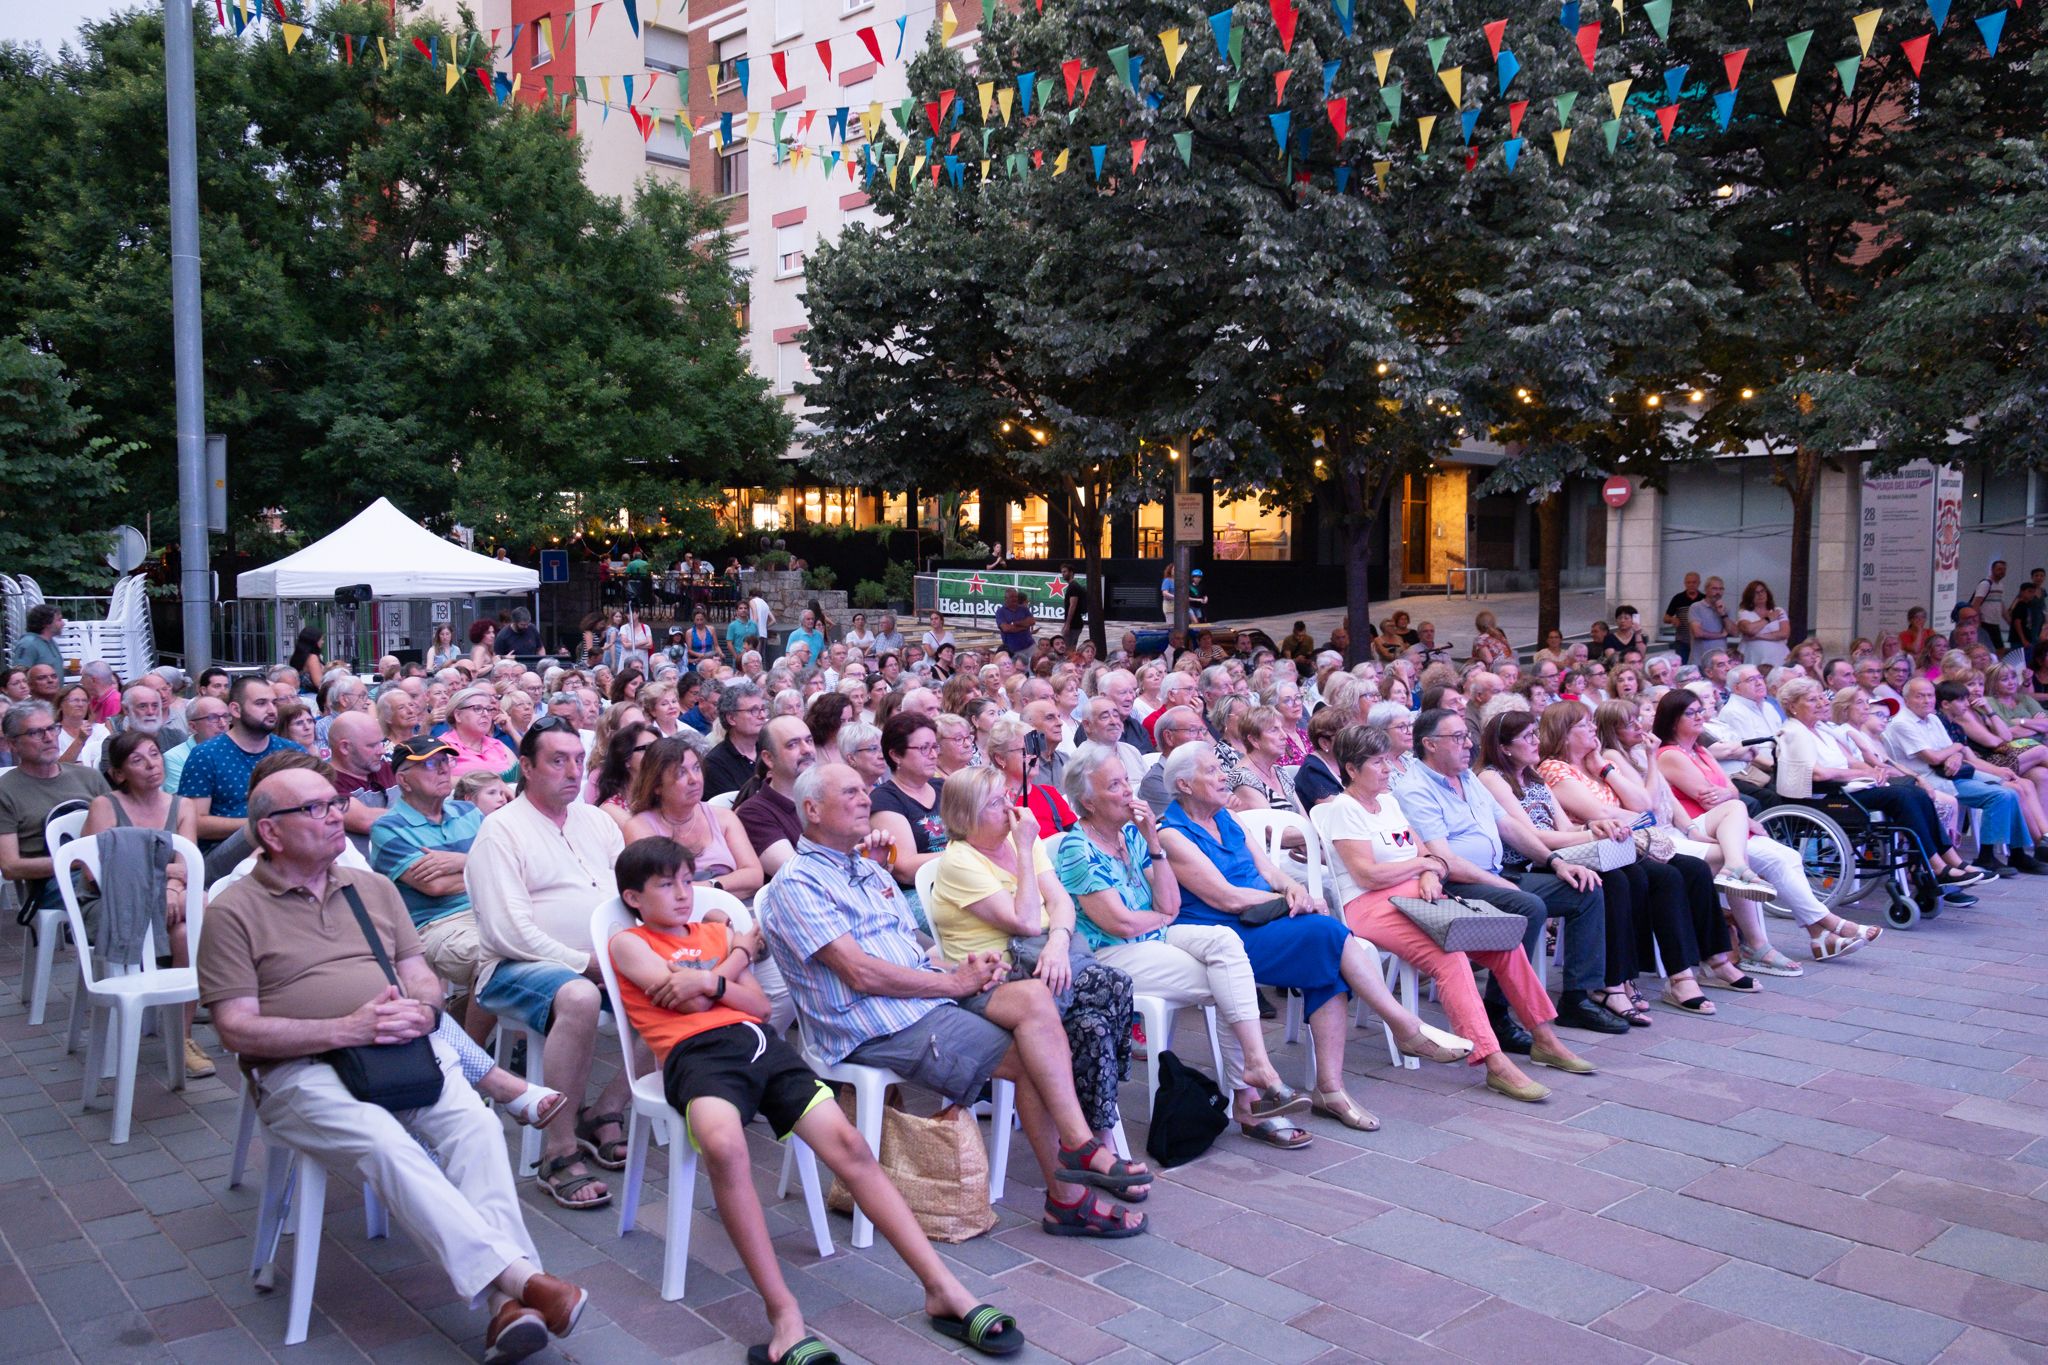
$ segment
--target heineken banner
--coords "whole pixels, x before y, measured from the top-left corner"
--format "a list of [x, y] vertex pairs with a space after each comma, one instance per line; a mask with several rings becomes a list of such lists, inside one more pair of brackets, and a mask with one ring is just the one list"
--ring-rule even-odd
[[[1064, 623], [1064, 589], [1056, 574], [1042, 572], [942, 570], [935, 574], [916, 576], [916, 609], [920, 616], [938, 609], [950, 620], [966, 620], [991, 624], [1007, 590], [1014, 588], [1021, 592], [1040, 625], [1060, 625]], [[1076, 575], [1076, 581], [1085, 582], [1085, 576]]]

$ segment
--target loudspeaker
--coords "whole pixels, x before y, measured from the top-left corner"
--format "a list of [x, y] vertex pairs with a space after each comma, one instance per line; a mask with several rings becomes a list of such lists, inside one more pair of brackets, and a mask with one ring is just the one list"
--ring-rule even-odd
[[371, 601], [374, 594], [370, 584], [356, 584], [337, 589], [334, 595], [335, 602], [340, 605], [357, 605]]

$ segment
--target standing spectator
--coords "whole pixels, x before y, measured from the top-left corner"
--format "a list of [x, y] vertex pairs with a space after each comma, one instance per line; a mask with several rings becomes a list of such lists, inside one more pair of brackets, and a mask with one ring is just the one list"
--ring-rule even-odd
[[[590, 911], [617, 893], [612, 868], [624, 844], [618, 824], [579, 799], [585, 759], [580, 738], [566, 722], [537, 721], [521, 744], [521, 795], [482, 822], [463, 870], [483, 947], [491, 959], [475, 993], [479, 1006], [545, 1036], [544, 1057], [548, 1084], [580, 1107], [588, 1089], [602, 995], [600, 970], [589, 938]], [[627, 1146], [622, 1124], [628, 1081], [620, 1072], [601, 1090], [593, 1106], [579, 1111], [573, 1126], [558, 1119], [545, 1128], [537, 1179], [560, 1207], [588, 1210], [611, 1202], [611, 1191], [583, 1165], [584, 1153], [605, 1170], [623, 1170]]]
[[1986, 575], [1975, 585], [1967, 604], [1978, 611], [1981, 632], [1994, 651], [2002, 651], [2004, 646], [2000, 628], [2008, 622], [2003, 584], [2007, 571], [2007, 562], [2003, 559], [1994, 559], [1988, 566]]
[[[1614, 628], [1610, 630], [1601, 648], [1610, 663], [1620, 660], [1630, 651], [1641, 653], [1647, 649], [1647, 642], [1640, 629], [1637, 609], [1629, 604], [1616, 607]], [[1505, 637], [1503, 633], [1500, 638], [1505, 644]]]
[[[943, 613], [935, 610], [930, 615], [928, 628], [922, 636], [922, 644], [929, 654], [936, 655], [940, 649], [949, 646], [957, 647], [957, 643], [951, 631], [947, 628]], [[875, 647], [880, 652], [879, 636]]]
[[44, 824], [51, 812], [68, 801], [90, 802], [110, 791], [98, 769], [58, 762], [61, 732], [54, 710], [44, 702], [34, 700], [13, 704], [0, 722], [15, 759], [15, 766], [0, 771], [0, 877], [24, 883], [23, 905], [50, 908], [60, 904], [44, 834]]
[[1003, 648], [1013, 659], [1029, 654], [1033, 648], [1036, 620], [1021, 591], [1013, 587], [1005, 590], [1002, 605], [996, 609], [994, 620]]
[[1690, 609], [1704, 598], [1700, 588], [1700, 574], [1690, 571], [1684, 577], [1682, 590], [1671, 598], [1663, 613], [1662, 623], [1673, 630], [1674, 649], [1681, 664], [1690, 662], [1692, 644]]
[[465, 654], [455, 642], [452, 624], [443, 622], [435, 626], [431, 641], [425, 656], [425, 665], [430, 672], [436, 672], [452, 665]]
[[225, 732], [196, 748], [185, 762], [177, 792], [195, 805], [202, 850], [229, 838], [241, 828], [246, 815], [249, 786], [255, 765], [271, 753], [302, 748], [276, 734], [278, 706], [275, 685], [256, 675], [242, 675], [233, 680], [228, 707], [230, 723]]
[[739, 790], [753, 777], [758, 757], [760, 736], [769, 719], [767, 698], [761, 686], [752, 682], [738, 682], [725, 687], [719, 696], [716, 707], [723, 737], [704, 757], [704, 767], [707, 799]]
[[1753, 580], [1745, 586], [1735, 619], [1735, 626], [1743, 660], [1766, 671], [1783, 664], [1789, 656], [1790, 621], [1783, 609], [1778, 608], [1769, 586], [1762, 580]]
[[1094, 610], [1094, 600], [1090, 587], [1085, 581], [1075, 578], [1071, 563], [1062, 566], [1059, 580], [1063, 595], [1064, 625], [1063, 638], [1066, 648], [1072, 651], [1087, 626], [1089, 614]]
[[1706, 579], [1701, 600], [1693, 603], [1688, 613], [1690, 636], [1695, 649], [1710, 649], [1727, 645], [1734, 624], [1733, 615], [1724, 600], [1725, 586], [1719, 576]]
[[826, 647], [826, 637], [818, 616], [812, 609], [807, 607], [800, 612], [799, 625], [789, 632], [784, 645], [786, 654], [800, 644], [807, 645], [809, 659], [814, 662], [824, 658]]
[[61, 679], [65, 669], [63, 657], [55, 642], [67, 622], [58, 608], [46, 602], [30, 608], [26, 617], [24, 633], [16, 641], [9, 661], [15, 668], [32, 669], [38, 665], [47, 665]]
[[308, 624], [299, 630], [287, 665], [299, 675], [299, 693], [317, 695], [325, 678], [324, 633], [317, 625]]
[[[336, 865], [345, 842], [334, 790], [318, 773], [295, 771], [273, 775], [251, 796], [250, 830], [260, 849], [255, 871], [213, 900], [199, 954], [200, 995], [225, 1046], [251, 1066], [266, 1134], [348, 1180], [365, 1180], [413, 1238], [446, 1272], [458, 1297], [487, 1295], [494, 1312], [485, 1335], [487, 1360], [517, 1360], [574, 1329], [588, 1293], [539, 1270], [539, 1256], [524, 1226], [499, 1124], [464, 1079], [456, 1052], [439, 1037], [430, 1043], [444, 1077], [439, 1097], [429, 1106], [394, 1112], [354, 1097], [322, 1055], [339, 1048], [406, 1042], [433, 1034], [442, 996], [401, 901], [385, 878]], [[359, 904], [401, 984], [393, 987], [351, 911]]]
[[2006, 644], [2017, 658], [2008, 660], [2017, 663], [2024, 662], [2043, 641], [2044, 627], [2048, 627], [2048, 599], [2034, 582], [2029, 581], [2019, 584], [2008, 612], [2009, 633]]
[[442, 740], [423, 736], [397, 748], [399, 799], [369, 831], [370, 866], [396, 884], [429, 965], [437, 977], [470, 993], [463, 1024], [471, 1039], [482, 1045], [496, 1022], [494, 1016], [477, 1005], [473, 988], [486, 960], [465, 878], [468, 857], [484, 816], [471, 802], [452, 799], [454, 749]]
[[[897, 619], [894, 613], [885, 611], [880, 618], [879, 626], [875, 633], [872, 648], [873, 655], [878, 659], [887, 655], [900, 654], [904, 647], [903, 637], [897, 626]], [[944, 630], [943, 616], [939, 616], [935, 623], [939, 629]]]

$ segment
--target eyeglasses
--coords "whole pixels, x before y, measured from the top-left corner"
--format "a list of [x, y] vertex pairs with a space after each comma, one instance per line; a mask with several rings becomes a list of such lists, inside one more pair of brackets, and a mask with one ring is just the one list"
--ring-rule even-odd
[[1703, 717], [1703, 709], [1697, 706], [1693, 706], [1685, 709], [1682, 713], [1683, 718], [1698, 720]]
[[27, 739], [36, 739], [56, 734], [60, 728], [56, 723], [42, 726], [27, 728], [19, 732], [15, 737], [17, 741]]
[[280, 818], [287, 815], [302, 815], [318, 820], [341, 814], [348, 805], [349, 798], [338, 795], [290, 807], [282, 808], [272, 812], [271, 818]]
[[471, 711], [492, 711], [496, 709], [495, 704], [482, 702], [474, 702], [455, 708], [456, 712]]
[[407, 766], [433, 773], [446, 771], [452, 768], [453, 760], [446, 756], [441, 756], [422, 760], [414, 760]]
[[1427, 738], [1441, 739], [1456, 744], [1471, 745], [1472, 737], [1466, 730], [1458, 732], [1440, 732]]
[[927, 755], [935, 754], [940, 746], [935, 742], [923, 744], [913, 744], [904, 746], [907, 752], [914, 752]]

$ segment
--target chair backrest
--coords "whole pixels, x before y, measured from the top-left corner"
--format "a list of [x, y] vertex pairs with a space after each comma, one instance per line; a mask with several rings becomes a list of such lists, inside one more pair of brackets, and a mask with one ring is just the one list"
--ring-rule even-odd
[[[637, 1033], [625, 1011], [616, 970], [609, 953], [609, 942], [618, 932], [635, 927], [637, 920], [620, 897], [612, 897], [594, 909], [591, 922], [592, 953], [598, 960], [608, 1001], [617, 1029], [627, 1074], [637, 1076], [635, 1057], [642, 1055]], [[696, 885], [693, 898], [693, 920], [701, 920], [706, 910], [723, 910], [736, 930], [745, 931], [755, 927], [755, 919], [751, 911], [733, 894], [708, 885]]]
[[736, 806], [738, 794], [737, 790], [733, 790], [708, 798], [706, 802], [710, 807], [731, 810]]
[[925, 861], [914, 875], [917, 916], [920, 920], [919, 928], [936, 939], [937, 935], [933, 928], [932, 897], [939, 871], [937, 858], [930, 858]]
[[89, 812], [89, 804], [82, 801], [66, 801], [55, 808], [44, 821], [44, 835], [47, 848], [52, 856], [58, 848], [80, 838]]
[[[96, 880], [100, 877], [101, 859], [99, 839], [74, 838], [60, 848], [52, 846], [53, 874], [61, 895], [80, 964], [81, 976], [88, 987], [100, 979], [93, 960], [93, 951], [71, 870], [81, 866]], [[180, 836], [172, 835], [173, 854], [181, 860], [185, 873], [185, 930], [189, 961], [197, 962], [205, 909], [204, 862], [196, 845]], [[157, 971], [153, 928], [145, 932], [141, 966], [131, 969], [120, 969], [114, 974]]]
[[[1249, 840], [1271, 859], [1291, 872], [1298, 872], [1313, 897], [1320, 903], [1324, 901], [1324, 858], [1320, 839], [1313, 825], [1306, 817], [1290, 811], [1264, 810], [1233, 813]], [[1283, 839], [1290, 830], [1299, 835], [1303, 848], [1298, 852], [1283, 847]]]

